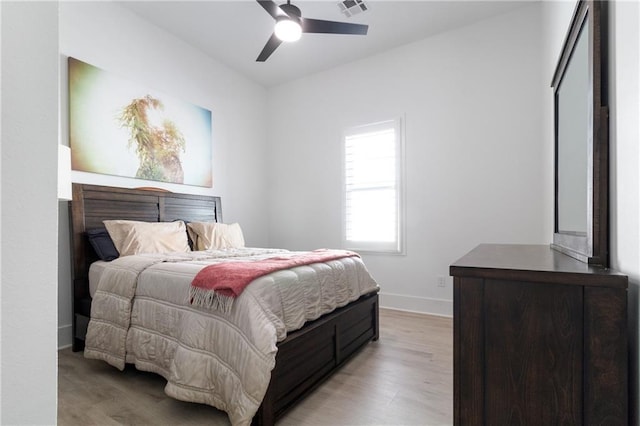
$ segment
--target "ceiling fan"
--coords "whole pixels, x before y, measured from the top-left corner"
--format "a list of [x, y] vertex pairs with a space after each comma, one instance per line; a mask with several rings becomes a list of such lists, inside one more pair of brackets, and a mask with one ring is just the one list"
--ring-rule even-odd
[[368, 30], [368, 25], [314, 19], [302, 17], [300, 9], [292, 4], [288, 0], [286, 4], [278, 5], [273, 0], [256, 0], [276, 21], [274, 31], [256, 60], [258, 62], [264, 62], [275, 50], [283, 41], [297, 41], [303, 33], [343, 34], [354, 35], [366, 35]]

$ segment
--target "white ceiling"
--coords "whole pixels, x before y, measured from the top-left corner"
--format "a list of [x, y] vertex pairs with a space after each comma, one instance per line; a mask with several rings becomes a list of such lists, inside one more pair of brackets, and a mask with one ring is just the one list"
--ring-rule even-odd
[[382, 52], [442, 32], [509, 11], [527, 4], [529, 0], [469, 1], [399, 1], [365, 0], [369, 10], [348, 18], [340, 12], [338, 1], [324, 0], [320, 1], [300, 0], [291, 2], [301, 9], [303, 17], [366, 24], [370, 26], [367, 36], [320, 34], [304, 34], [298, 42], [282, 44], [265, 63], [254, 61], [273, 32], [274, 19], [254, 0], [218, 1], [125, 1], [120, 5], [180, 38], [215, 59], [256, 82], [268, 87]]

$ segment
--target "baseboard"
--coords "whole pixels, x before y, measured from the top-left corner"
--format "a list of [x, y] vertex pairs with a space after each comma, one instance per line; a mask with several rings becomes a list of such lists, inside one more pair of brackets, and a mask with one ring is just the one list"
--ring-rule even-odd
[[59, 326], [58, 329], [58, 349], [62, 349], [71, 346], [73, 341], [72, 336], [72, 326], [70, 323], [69, 325]]
[[422, 297], [402, 295], [380, 292], [380, 307], [404, 311], [429, 314], [448, 317], [453, 317], [453, 304], [452, 300], [427, 298]]

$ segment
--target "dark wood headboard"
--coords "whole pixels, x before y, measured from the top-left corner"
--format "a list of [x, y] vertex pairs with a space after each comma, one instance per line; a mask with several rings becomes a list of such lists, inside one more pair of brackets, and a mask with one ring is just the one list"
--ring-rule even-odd
[[[70, 205], [71, 235], [72, 241], [74, 332], [74, 349], [81, 349], [78, 345], [77, 339], [84, 336], [82, 321], [90, 316], [90, 308], [91, 300], [89, 292], [88, 277], [89, 265], [98, 258], [87, 238], [86, 230], [104, 227], [102, 220], [120, 219], [153, 222], [168, 222], [181, 219], [188, 221], [211, 221], [222, 222], [221, 197], [173, 193], [160, 190], [119, 188], [84, 184], [73, 184], [73, 199]], [[78, 326], [78, 316], [82, 318]]]

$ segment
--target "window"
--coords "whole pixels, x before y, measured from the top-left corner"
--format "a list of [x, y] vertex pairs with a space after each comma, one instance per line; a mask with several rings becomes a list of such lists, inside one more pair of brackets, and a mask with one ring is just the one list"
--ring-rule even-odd
[[400, 119], [352, 128], [346, 131], [344, 139], [344, 245], [348, 248], [365, 251], [402, 253], [402, 164], [402, 140]]

